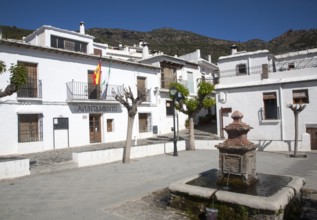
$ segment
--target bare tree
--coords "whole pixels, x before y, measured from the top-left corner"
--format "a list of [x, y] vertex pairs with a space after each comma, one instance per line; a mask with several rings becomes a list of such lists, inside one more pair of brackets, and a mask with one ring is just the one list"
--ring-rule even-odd
[[298, 145], [298, 117], [299, 113], [305, 109], [306, 105], [303, 105], [299, 104], [301, 105], [294, 104], [296, 105], [290, 104], [286, 106], [288, 107], [286, 108], [290, 108], [293, 111], [295, 120], [295, 138], [294, 143], [295, 141], [294, 148], [294, 157], [297, 157]]
[[133, 125], [135, 116], [137, 113], [137, 107], [145, 100], [146, 96], [145, 92], [141, 91], [138, 91], [136, 99], [134, 96], [132, 91], [130, 87], [124, 88], [124, 93], [125, 94], [121, 95], [116, 94], [115, 99], [119, 102], [124, 106], [126, 107], [128, 115], [128, 119], [127, 132], [126, 142], [123, 154], [123, 158], [122, 162], [125, 163], [129, 163], [130, 161], [130, 154], [132, 143], [132, 137]]
[[[23, 66], [18, 64], [16, 65], [12, 64], [10, 68], [9, 67], [10, 77], [10, 81], [9, 83], [3, 91], [0, 88], [0, 98], [2, 97], [9, 96], [18, 91], [19, 88], [27, 82], [27, 69]], [[0, 60], [0, 74], [6, 72], [6, 66], [4, 62]]]

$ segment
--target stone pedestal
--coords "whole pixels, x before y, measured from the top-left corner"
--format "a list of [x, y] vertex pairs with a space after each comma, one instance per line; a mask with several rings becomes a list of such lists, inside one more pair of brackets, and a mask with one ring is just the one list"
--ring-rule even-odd
[[218, 184], [236, 187], [246, 187], [252, 184], [258, 180], [258, 177], [256, 173], [256, 145], [252, 143], [247, 140], [247, 134], [251, 128], [250, 126], [242, 122], [241, 120], [243, 116], [239, 111], [236, 111], [232, 114], [233, 122], [223, 129], [228, 133], [228, 139], [222, 143], [216, 146], [219, 150], [219, 167]]

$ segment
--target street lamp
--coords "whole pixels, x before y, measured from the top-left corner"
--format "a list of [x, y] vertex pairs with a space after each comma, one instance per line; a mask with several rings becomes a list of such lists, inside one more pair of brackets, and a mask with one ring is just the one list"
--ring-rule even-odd
[[173, 124], [174, 140], [173, 138], [174, 147], [173, 156], [178, 156], [177, 149], [177, 141], [176, 137], [175, 120], [175, 99], [177, 95], [177, 90], [175, 86], [172, 86], [170, 89], [169, 93], [173, 100]]

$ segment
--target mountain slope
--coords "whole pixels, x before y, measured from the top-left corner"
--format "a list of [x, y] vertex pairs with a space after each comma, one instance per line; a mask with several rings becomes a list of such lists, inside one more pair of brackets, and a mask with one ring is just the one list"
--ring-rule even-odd
[[[95, 42], [106, 43], [111, 46], [116, 46], [120, 43], [127, 45], [134, 45], [138, 44], [140, 40], [145, 41], [150, 44], [150, 49], [164, 52], [165, 54], [174, 55], [182, 55], [200, 49], [202, 57], [206, 59], [208, 55], [211, 55], [213, 62], [217, 62], [218, 56], [229, 55], [230, 53], [230, 48], [233, 44], [237, 45], [239, 51], [244, 50], [249, 51], [253, 51], [261, 49], [266, 49], [275, 54], [307, 49], [312, 48], [317, 48], [317, 29], [303, 30], [290, 30], [268, 42], [258, 39], [254, 39], [244, 42], [237, 42], [213, 38], [201, 35], [188, 31], [178, 30], [170, 28], [163, 28], [157, 29], [147, 32], [142, 32], [130, 30], [103, 28], [92, 28], [86, 29], [86, 33], [95, 37]], [[4, 26], [0, 26], [3, 33], [3, 38], [21, 39], [31, 33], [33, 31], [14, 27]]]

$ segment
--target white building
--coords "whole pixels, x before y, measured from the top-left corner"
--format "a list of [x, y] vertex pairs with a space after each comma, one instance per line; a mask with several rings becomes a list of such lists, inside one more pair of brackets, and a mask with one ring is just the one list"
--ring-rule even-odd
[[[161, 54], [150, 54], [147, 46], [143, 41], [139, 46], [112, 48], [105, 44], [95, 43], [93, 36], [85, 34], [84, 24], [80, 23], [80, 33], [45, 25], [39, 28], [21, 41], [0, 39], [0, 59], [7, 65], [20, 63], [28, 68], [28, 83], [15, 94], [0, 99], [1, 118], [0, 131], [2, 135], [2, 140], [0, 144], [0, 155], [17, 154], [41, 151], [99, 143], [105, 143], [125, 140], [127, 127], [127, 109], [114, 99], [114, 94], [123, 94], [123, 87], [130, 87], [135, 95], [141, 90], [146, 92], [147, 98], [138, 109], [133, 130], [133, 137], [136, 139], [149, 137], [170, 132], [173, 124], [171, 100], [168, 94], [168, 85], [171, 80], [182, 80], [187, 82], [191, 92], [195, 93], [198, 80], [202, 77], [201, 73], [204, 68], [204, 74], [209, 74], [216, 66], [200, 58], [200, 53], [196, 60], [187, 61], [180, 58], [176, 58]], [[92, 75], [100, 60], [102, 69], [101, 85], [92, 85]], [[4, 89], [8, 83], [9, 77], [8, 71], [0, 76], [0, 89]], [[179, 114], [179, 129], [185, 128], [185, 115]]]
[[305, 104], [306, 108], [299, 115], [299, 150], [306, 151], [312, 149], [317, 149], [317, 118], [316, 114], [317, 110], [317, 50], [313, 49], [309, 50], [275, 56], [266, 50], [262, 50], [253, 52], [239, 52], [233, 46], [231, 55], [220, 57], [218, 62], [220, 82], [216, 87], [218, 123], [218, 134], [223, 137], [227, 135], [221, 130], [232, 121], [230, 113], [238, 110], [244, 114], [243, 121], [254, 128], [248, 134], [249, 139], [258, 144], [260, 150], [280, 151], [281, 150], [288, 151], [293, 150], [294, 144], [294, 116], [292, 111], [286, 107], [289, 104]]

